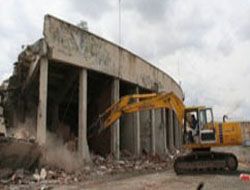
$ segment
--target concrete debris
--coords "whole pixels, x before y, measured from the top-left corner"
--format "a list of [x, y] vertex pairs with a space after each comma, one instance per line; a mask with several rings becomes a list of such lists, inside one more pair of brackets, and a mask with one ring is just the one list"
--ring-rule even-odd
[[172, 163], [172, 159], [168, 158], [163, 159], [158, 156], [144, 156], [138, 159], [131, 157], [122, 159], [124, 160], [115, 161], [111, 155], [106, 158], [101, 156], [92, 154], [91, 157], [94, 165], [89, 166], [85, 166], [80, 169], [71, 172], [67, 172], [61, 169], [57, 168], [50, 168], [47, 166], [40, 169], [36, 168], [33, 173], [32, 170], [28, 170], [23, 168], [14, 170], [8, 168], [0, 171], [0, 184], [8, 184], [6, 185], [15, 184], [25, 184], [40, 183], [49, 185], [58, 184], [72, 184], [98, 178], [101, 178], [107, 176], [111, 176], [119, 174], [134, 173], [146, 173], [156, 171], [162, 171], [168, 169]]
[[12, 180], [21, 179], [23, 179], [24, 175], [24, 169], [17, 169], [13, 176], [12, 175]]
[[160, 157], [156, 156], [146, 156], [142, 157], [139, 159], [131, 158], [127, 158], [123, 160], [116, 161], [115, 162], [111, 156], [110, 156], [105, 159], [103, 157], [96, 155], [92, 155], [92, 159], [94, 164], [95, 164], [96, 173], [99, 175], [112, 174], [110, 175], [115, 174], [126, 172], [143, 171], [147, 170], [155, 171], [162, 170], [168, 168], [171, 164], [171, 160], [169, 159], [161, 159]]
[[33, 177], [35, 181], [39, 182], [40, 180], [40, 175], [36, 173], [32, 175], [34, 176]]
[[21, 140], [21, 139], [26, 140], [33, 141], [34, 143], [35, 139], [36, 139], [34, 135], [30, 133], [30, 129], [28, 129], [25, 127], [17, 127], [19, 128], [15, 128], [11, 130], [10, 131], [11, 135], [13, 138]]
[[4, 124], [3, 118], [0, 118], [0, 136], [6, 136], [7, 132], [6, 133], [6, 128]]
[[25, 140], [20, 140], [8, 137], [0, 137], [0, 168], [9, 168], [15, 170], [22, 168], [29, 170], [37, 166], [38, 163], [41, 156], [41, 149], [36, 143]]
[[3, 179], [8, 178], [13, 174], [13, 170], [10, 168], [1, 168], [0, 171], [0, 179]]
[[45, 180], [47, 176], [47, 172], [45, 168], [42, 168], [40, 172], [40, 174], [36, 168], [34, 175], [33, 173], [33, 179], [37, 182], [39, 182]]
[[43, 168], [42, 167], [40, 174], [40, 178], [41, 180], [45, 180], [45, 179], [47, 175], [47, 173], [45, 169]]

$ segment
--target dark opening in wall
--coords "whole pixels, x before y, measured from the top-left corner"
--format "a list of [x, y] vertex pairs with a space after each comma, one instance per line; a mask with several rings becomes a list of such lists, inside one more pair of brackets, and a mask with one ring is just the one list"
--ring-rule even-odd
[[87, 98], [88, 103], [87, 110], [88, 110], [87, 119], [88, 132], [87, 133], [88, 139], [88, 143], [90, 151], [103, 156], [107, 156], [111, 151], [111, 132], [110, 128], [103, 131], [101, 132], [103, 133], [98, 133], [99, 126], [99, 122], [96, 126], [94, 123], [98, 119], [99, 115], [105, 111], [111, 104], [111, 90], [113, 78], [107, 75], [92, 71], [88, 71], [88, 93]]
[[75, 142], [71, 148], [75, 151], [77, 147], [78, 125], [78, 96], [79, 92], [78, 88], [79, 84], [79, 69], [70, 65], [65, 64], [61, 63], [51, 62], [49, 63], [48, 82], [48, 91], [47, 114], [47, 129], [51, 132], [55, 134], [58, 138], [62, 139], [64, 143], [71, 141]]
[[[68, 141], [75, 141], [75, 150], [77, 147], [78, 128], [79, 106], [79, 68], [71, 66], [66, 64], [53, 62], [49, 64], [48, 84], [47, 125], [48, 130], [54, 133], [61, 138], [62, 138], [65, 143]], [[99, 115], [111, 104], [111, 86], [112, 78], [103, 74], [88, 70], [87, 85], [87, 138], [90, 151], [100, 155], [105, 156], [110, 153], [110, 129], [103, 131], [100, 135], [98, 132], [99, 126], [92, 127], [93, 122], [97, 120]]]

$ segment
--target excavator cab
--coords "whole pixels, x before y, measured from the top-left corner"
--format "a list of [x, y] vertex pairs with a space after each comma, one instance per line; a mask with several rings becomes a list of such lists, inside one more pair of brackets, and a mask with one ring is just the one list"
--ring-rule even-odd
[[[184, 147], [192, 151], [187, 153], [176, 158], [174, 164], [174, 169], [177, 174], [190, 173], [188, 172], [207, 171], [209, 172], [214, 171], [234, 171], [237, 169], [238, 165], [237, 157], [233, 153], [220, 152], [212, 151], [211, 148], [218, 146], [225, 146], [225, 141], [222, 140], [226, 137], [222, 132], [224, 126], [218, 122], [214, 122], [213, 113], [212, 109], [200, 106], [198, 107], [185, 108], [184, 113], [184, 124], [183, 128], [184, 132]], [[236, 126], [234, 131], [230, 130], [231, 134], [233, 133], [236, 137]], [[236, 142], [236, 139], [233, 140], [234, 137], [230, 137], [230, 142]], [[234, 124], [228, 124], [231, 125], [236, 125]], [[224, 128], [225, 130], [225, 123]]]
[[191, 107], [185, 109], [184, 118], [184, 143], [187, 144], [208, 144], [215, 143], [216, 141], [216, 137], [214, 125], [214, 121], [212, 108], [200, 107]]

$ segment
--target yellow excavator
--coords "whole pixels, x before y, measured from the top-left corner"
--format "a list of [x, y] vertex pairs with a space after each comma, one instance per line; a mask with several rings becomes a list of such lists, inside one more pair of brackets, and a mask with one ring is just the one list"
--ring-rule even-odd
[[164, 108], [173, 110], [177, 117], [179, 126], [182, 130], [183, 144], [184, 148], [191, 150], [188, 154], [176, 157], [174, 164], [174, 169], [177, 174], [179, 174], [196, 171], [209, 171], [220, 170], [233, 171], [237, 170], [238, 164], [236, 156], [231, 153], [219, 152], [211, 151], [211, 148], [216, 147], [233, 146], [242, 145], [243, 141], [240, 123], [234, 122], [215, 122], [214, 120], [212, 108], [208, 108], [204, 106], [190, 107], [185, 107], [182, 100], [177, 97], [174, 93], [170, 92], [171, 93], [161, 92], [163, 93], [139, 94], [128, 95], [123, 97], [117, 102], [113, 104], [98, 118], [101, 125], [101, 130], [109, 127], [123, 115], [129, 113], [154, 109], [160, 109]]

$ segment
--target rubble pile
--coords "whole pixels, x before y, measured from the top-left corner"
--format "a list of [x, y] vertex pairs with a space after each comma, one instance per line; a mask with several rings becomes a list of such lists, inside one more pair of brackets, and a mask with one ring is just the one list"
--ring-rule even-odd
[[145, 156], [140, 157], [140, 159], [137, 159], [133, 157], [128, 157], [117, 161], [112, 158], [112, 156], [108, 156], [105, 160], [103, 157], [96, 155], [92, 155], [92, 159], [94, 164], [95, 164], [96, 170], [96, 174], [99, 175], [112, 174], [116, 174], [125, 172], [142, 171], [146, 171], [144, 170], [151, 171], [159, 171], [167, 168], [170, 166], [171, 160], [170, 158], [163, 159], [157, 155], [155, 156], [143, 155]]
[[57, 134], [47, 133], [47, 139], [48, 141], [45, 147], [42, 147], [37, 144], [34, 133], [28, 126], [34, 126], [31, 124], [27, 124], [28, 120], [25, 125], [18, 128], [8, 129], [8, 136], [0, 136], [0, 186], [11, 185], [42, 185], [49, 186], [67, 184], [74, 184], [80, 182], [94, 181], [99, 179], [102, 180], [111, 177], [134, 174], [139, 174], [165, 170], [172, 166], [173, 157], [166, 157], [164, 158], [157, 155], [153, 156], [143, 152], [142, 156], [138, 158], [126, 151], [121, 152], [122, 160], [115, 160], [111, 154], [105, 157], [91, 153], [91, 163], [84, 163], [77, 153], [76, 148], [77, 142], [75, 138], [69, 138], [66, 140], [61, 136]]
[[158, 156], [151, 156], [145, 155], [137, 159], [131, 156], [131, 157], [124, 158], [121, 160], [115, 160], [111, 155], [106, 158], [97, 155], [91, 154], [92, 163], [85, 166], [74, 171], [70, 172], [57, 168], [49, 168], [47, 165], [42, 168], [33, 170], [27, 170], [23, 168], [14, 170], [8, 168], [0, 171], [0, 184], [4, 185], [15, 184], [21, 185], [22, 184], [28, 185], [37, 183], [50, 185], [57, 184], [73, 184], [79, 182], [89, 181], [98, 179], [102, 179], [106, 177], [127, 174], [138, 174], [151, 172], [156, 171], [162, 171], [167, 169], [171, 166], [172, 162], [172, 158], [165, 158], [163, 159]]

